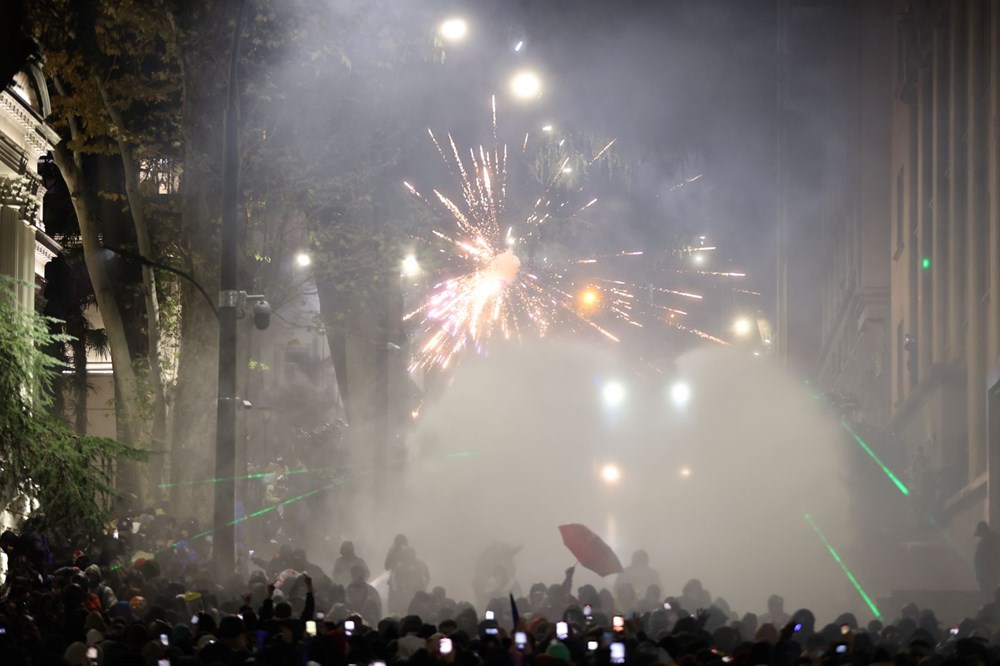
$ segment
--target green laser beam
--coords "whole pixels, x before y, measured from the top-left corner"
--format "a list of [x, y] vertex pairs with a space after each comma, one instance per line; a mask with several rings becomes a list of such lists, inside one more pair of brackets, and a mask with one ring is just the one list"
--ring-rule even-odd
[[[227, 481], [232, 481], [264, 478], [274, 472], [260, 472], [241, 476], [227, 477], [221, 477], [206, 479], [201, 479], [182, 482], [157, 484], [159, 488], [165, 489], [206, 484], [215, 484]], [[353, 465], [344, 465], [313, 468], [302, 468], [290, 470], [282, 474], [285, 476], [297, 475], [311, 473], [315, 473], [332, 470], [346, 469]]]
[[[216, 484], [231, 481], [261, 479], [274, 472], [262, 472], [245, 475], [229, 477], [221, 477], [171, 483], [158, 484], [158, 488], [165, 489], [210, 484]], [[355, 468], [364, 468], [371, 467], [372, 463], [355, 463], [315, 468], [302, 468], [290, 470], [284, 473], [283, 476], [288, 476], [322, 472], [333, 470], [341, 470]], [[466, 451], [446, 453], [444, 458], [456, 458], [480, 456], [482, 452]], [[389, 463], [402, 462], [406, 458], [401, 458], [388, 461]]]
[[[263, 515], [280, 507], [288, 505], [353, 480], [353, 477], [347, 477], [338, 480], [330, 484], [282, 501], [264, 508], [248, 515], [239, 518], [229, 522], [226, 526], [234, 526], [249, 519]], [[193, 535], [186, 539], [178, 540], [154, 551], [155, 554], [174, 548], [182, 541], [191, 541], [211, 535], [215, 531], [213, 527]]]
[[[353, 477], [346, 477], [327, 485], [274, 504], [242, 517], [229, 522], [226, 526], [234, 526], [251, 518], [255, 518], [287, 505], [291, 504], [350, 481]], [[266, 473], [257, 473], [244, 476], [201, 480], [171, 484], [160, 484], [159, 488], [167, 488], [204, 483], [218, 483], [224, 481], [258, 478], [264, 477]], [[174, 548], [182, 541], [191, 541], [211, 535], [216, 530], [208, 529], [184, 539], [176, 541], [154, 551], [155, 554]], [[359, 465], [343, 465], [336, 467], [314, 468], [303, 468], [287, 472], [288, 475], [334, 469], [342, 469], [350, 467], [374, 467], [369, 464]], [[463, 451], [444, 454], [446, 458], [459, 458], [479, 456], [481, 452]], [[116, 570], [124, 566], [119, 564], [111, 567], [112, 570]]]
[[307, 498], [321, 492], [343, 484], [350, 479], [342, 479], [326, 486], [315, 489], [267, 507], [242, 517], [229, 522], [226, 526], [234, 526], [245, 521], [265, 514], [269, 512]]
[[908, 496], [911, 492], [907, 487], [881, 460], [877, 455], [861, 437], [852, 430], [845, 420], [841, 422], [845, 430], [852, 435], [854, 439], [859, 445], [877, 464], [904, 496]]
[[819, 537], [831, 555], [845, 574], [858, 593], [870, 609], [876, 619], [881, 619], [881, 614], [875, 603], [866, 592], [853, 574], [842, 560], [839, 554], [833, 547], [810, 515], [807, 512], [804, 516], [806, 520]]

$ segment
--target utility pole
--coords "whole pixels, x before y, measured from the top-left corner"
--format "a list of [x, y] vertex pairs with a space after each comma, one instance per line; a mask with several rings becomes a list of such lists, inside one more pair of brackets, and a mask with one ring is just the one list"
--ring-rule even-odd
[[[390, 292], [393, 282], [392, 273], [385, 269], [385, 246], [381, 243], [378, 247], [378, 276], [379, 282], [376, 301], [378, 310], [376, 321], [375, 343], [373, 407], [373, 463], [374, 477], [372, 486], [374, 490], [373, 503], [374, 516], [376, 520], [384, 519], [384, 511], [388, 504], [386, 498], [388, 491], [388, 452], [391, 434], [389, 419], [390, 409], [390, 391], [389, 364]], [[383, 230], [382, 207], [377, 186], [372, 194], [372, 210], [375, 233], [381, 237]], [[380, 153], [375, 151], [376, 157]]]
[[241, 298], [237, 288], [237, 234], [239, 167], [238, 132], [238, 66], [240, 33], [246, 0], [240, 0], [232, 44], [228, 85], [228, 102], [225, 116], [223, 146], [222, 216], [220, 264], [218, 389], [215, 476], [218, 482], [214, 484], [213, 557], [216, 573], [227, 576], [235, 570], [235, 480], [236, 419], [237, 307]]
[[788, 219], [787, 200], [788, 196], [787, 177], [787, 151], [786, 100], [788, 45], [788, 26], [789, 0], [777, 0], [776, 33], [776, 50], [777, 60], [776, 83], [776, 239], [776, 331], [774, 337], [775, 356], [781, 362], [787, 361], [788, 345]]

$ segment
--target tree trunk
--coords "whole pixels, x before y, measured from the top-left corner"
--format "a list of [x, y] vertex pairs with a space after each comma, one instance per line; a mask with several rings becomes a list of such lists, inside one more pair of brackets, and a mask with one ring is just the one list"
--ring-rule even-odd
[[[87, 193], [87, 185], [78, 156], [73, 155], [64, 140], [54, 148], [53, 157], [67, 186], [79, 224], [85, 261], [108, 338], [114, 371], [120, 387], [120, 409], [124, 421], [120, 425], [128, 444], [137, 446], [136, 435], [139, 431], [138, 386], [121, 312], [115, 297], [114, 287], [109, 278], [92, 203]], [[142, 490], [135, 463], [123, 463], [119, 466], [118, 485], [119, 489], [140, 495]]]
[[[167, 411], [161, 359], [159, 312], [155, 276], [152, 266], [142, 263], [142, 273], [148, 343], [148, 357], [153, 394], [153, 423], [151, 447], [155, 454], [149, 461], [153, 468], [150, 475], [155, 483], [162, 483], [167, 441]], [[150, 233], [138, 184], [138, 166], [133, 156], [132, 147], [126, 140], [124, 121], [119, 111], [111, 102], [102, 80], [95, 77], [95, 82], [100, 92], [106, 110], [117, 129], [115, 133], [124, 172], [126, 193], [140, 256], [151, 260], [155, 259]]]

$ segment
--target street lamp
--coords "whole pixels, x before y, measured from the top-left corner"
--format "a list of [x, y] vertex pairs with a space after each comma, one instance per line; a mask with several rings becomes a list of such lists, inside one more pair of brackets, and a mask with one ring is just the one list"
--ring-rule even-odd
[[610, 381], [605, 384], [602, 390], [602, 397], [605, 405], [612, 408], [620, 406], [624, 401], [626, 394], [624, 386], [620, 383], [616, 381]]
[[419, 274], [421, 269], [418, 261], [414, 254], [409, 254], [404, 259], [402, 263], [402, 272], [405, 277], [413, 277]]
[[609, 463], [603, 466], [601, 470], [601, 477], [605, 483], [611, 484], [615, 484], [621, 479], [621, 472], [617, 465]]
[[457, 42], [462, 40], [466, 37], [468, 29], [468, 24], [463, 18], [453, 17], [442, 22], [439, 27], [438, 31], [441, 37], [447, 41], [453, 42]]
[[533, 99], [539, 97], [541, 93], [541, 81], [537, 74], [529, 70], [525, 70], [517, 73], [510, 79], [510, 88], [512, 93], [517, 97], [521, 99]]
[[733, 324], [733, 331], [737, 337], [741, 337], [742, 338], [748, 336], [751, 332], [753, 324], [749, 318], [741, 317], [736, 320]]
[[311, 257], [308, 253], [304, 252], [298, 252], [295, 257], [295, 262], [298, 267], [304, 268], [310, 266], [312, 261]]
[[673, 384], [670, 389], [670, 399], [677, 408], [684, 408], [689, 402], [691, 395], [691, 388], [687, 383], [679, 381]]

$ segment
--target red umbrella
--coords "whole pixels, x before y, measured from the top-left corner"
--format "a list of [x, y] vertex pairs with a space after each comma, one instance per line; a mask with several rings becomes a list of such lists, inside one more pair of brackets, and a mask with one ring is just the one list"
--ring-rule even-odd
[[564, 544], [583, 566], [603, 577], [611, 574], [623, 572], [623, 568], [616, 554], [601, 538], [584, 525], [580, 524], [567, 524], [559, 526], [559, 528]]

